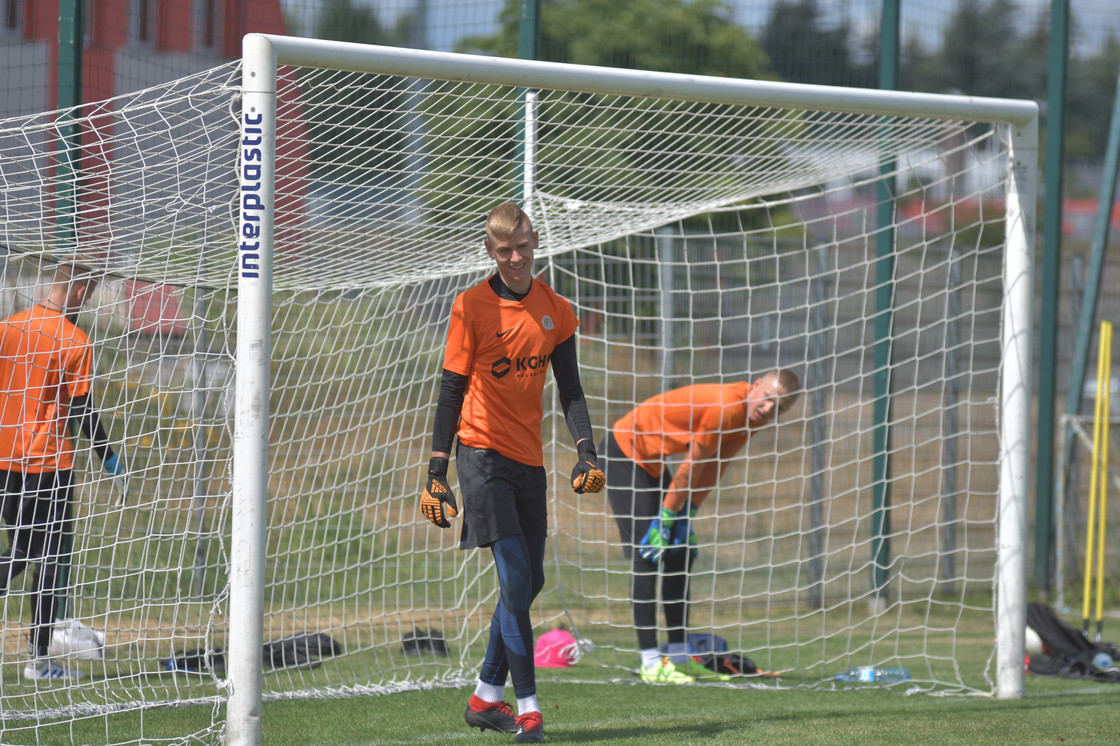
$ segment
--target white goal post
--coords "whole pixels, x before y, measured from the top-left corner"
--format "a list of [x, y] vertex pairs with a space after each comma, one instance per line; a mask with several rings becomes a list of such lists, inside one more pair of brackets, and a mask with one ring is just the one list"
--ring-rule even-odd
[[[235, 652], [229, 715], [230, 728], [251, 726], [259, 695], [257, 650], [265, 553], [263, 532], [267, 477], [267, 386], [273, 239], [272, 202], [277, 122], [277, 69], [281, 65], [354, 71], [380, 75], [614, 96], [682, 100], [743, 107], [762, 107], [803, 111], [999, 122], [1007, 125], [1008, 155], [1007, 164], [1000, 391], [997, 610], [997, 696], [1020, 697], [1023, 690], [1023, 646], [1030, 425], [1032, 255], [1037, 149], [1037, 108], [1034, 103], [879, 91], [858, 91], [755, 81], [742, 81], [465, 56], [255, 35], [244, 41], [242, 188], [239, 351], [238, 418], [235, 491], [234, 535], [255, 540], [234, 543], [233, 566], [244, 569], [243, 581], [233, 585], [232, 621], [246, 636]], [[524, 197], [537, 220], [547, 247], [561, 231], [535, 198], [531, 176]], [[534, 133], [542, 128], [538, 109], [524, 117]], [[532, 139], [524, 143], [526, 153], [536, 154], [543, 147]], [[604, 196], [602, 202], [622, 202], [626, 197]], [[523, 171], [535, 174], [538, 164], [530, 161]], [[256, 193], [262, 201], [248, 204]]]
[[[498, 591], [488, 551], [458, 551], [458, 527], [438, 531], [418, 511], [451, 302], [494, 270], [481, 245], [485, 212], [507, 198], [523, 203], [541, 234], [536, 270], [577, 312], [580, 371], [597, 441], [632, 406], [670, 386], [751, 380], [775, 366], [793, 369], [805, 384], [799, 403], [734, 459], [695, 520], [699, 554], [691, 574], [688, 631], [718, 635], [769, 674], [711, 686], [842, 689], [834, 675], [856, 664], [909, 667], [899, 691], [1022, 697], [1031, 429], [1031, 318], [1038, 112], [1033, 102], [797, 85], [489, 58], [252, 34], [244, 38], [244, 59], [117, 99], [0, 122], [0, 223], [4, 248], [0, 301], [5, 317], [40, 300], [59, 261], [72, 254], [105, 275], [78, 321], [95, 349], [91, 385], [110, 439], [128, 464], [129, 496], [119, 500], [89, 441], [80, 433], [54, 653], [84, 677], [43, 683], [23, 680], [33, 590], [29, 572], [13, 581], [2, 601], [0, 742], [50, 739], [51, 726], [136, 743], [259, 742], [262, 700], [354, 696], [473, 684]], [[550, 501], [546, 587], [533, 605], [534, 632], [567, 627], [583, 653], [572, 671], [538, 670], [538, 682], [640, 683], [629, 593], [631, 573], [607, 499], [566, 489], [575, 454], [549, 383], [544, 428]], [[199, 733], [168, 737], [146, 713], [134, 733], [108, 726], [113, 714], [177, 704], [209, 706], [212, 717]]]

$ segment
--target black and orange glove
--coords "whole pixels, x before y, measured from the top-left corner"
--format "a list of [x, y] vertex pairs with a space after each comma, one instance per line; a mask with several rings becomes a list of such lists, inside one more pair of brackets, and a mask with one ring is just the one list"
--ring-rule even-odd
[[589, 440], [584, 440], [577, 446], [578, 454], [577, 463], [572, 472], [572, 487], [577, 494], [594, 493], [601, 491], [605, 484], [605, 473], [597, 466], [597, 454], [594, 444]]
[[432, 457], [429, 463], [426, 487], [420, 499], [420, 510], [423, 516], [438, 527], [447, 528], [451, 525], [448, 519], [457, 516], [457, 505], [455, 497], [446, 479], [448, 459], [439, 457]]

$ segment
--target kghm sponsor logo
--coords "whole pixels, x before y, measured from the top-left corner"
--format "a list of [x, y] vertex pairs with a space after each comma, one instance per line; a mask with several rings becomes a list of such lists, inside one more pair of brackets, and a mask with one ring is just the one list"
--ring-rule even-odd
[[518, 377], [526, 377], [538, 375], [546, 369], [550, 358], [549, 354], [522, 356], [513, 360], [504, 356], [492, 364], [492, 375], [496, 378], [501, 378], [508, 374], [511, 370], [515, 371]]
[[263, 134], [263, 114], [244, 113], [243, 118], [241, 193], [241, 233], [239, 247], [239, 261], [241, 276], [245, 278], [259, 278], [261, 224], [267, 207], [261, 195], [263, 174], [263, 152], [262, 148]]
[[492, 364], [492, 375], [496, 378], [500, 379], [507, 375], [511, 369], [512, 363], [508, 357], [503, 357]]
[[515, 359], [515, 369], [517, 373], [522, 375], [544, 370], [548, 364], [549, 358], [549, 354], [543, 354], [539, 355], [532, 355]]

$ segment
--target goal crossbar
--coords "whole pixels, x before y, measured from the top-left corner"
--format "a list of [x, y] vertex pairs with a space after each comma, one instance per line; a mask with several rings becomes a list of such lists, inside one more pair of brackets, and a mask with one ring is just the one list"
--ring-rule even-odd
[[727, 78], [460, 54], [252, 33], [244, 38], [244, 59], [288, 65], [347, 70], [356, 72], [617, 95], [630, 95], [785, 108], [984, 121], [1028, 126], [1038, 118], [1038, 104], [1034, 101], [942, 94], [891, 91]]

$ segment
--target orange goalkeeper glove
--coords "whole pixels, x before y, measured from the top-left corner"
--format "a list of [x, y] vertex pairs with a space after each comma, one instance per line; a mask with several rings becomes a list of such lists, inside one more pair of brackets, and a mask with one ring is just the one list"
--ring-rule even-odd
[[598, 467], [596, 450], [594, 444], [589, 440], [583, 440], [578, 447], [578, 458], [577, 463], [572, 472], [572, 487], [577, 494], [594, 493], [601, 491], [605, 484], [605, 475], [602, 469]]
[[435, 525], [442, 528], [451, 527], [448, 519], [457, 516], [457, 503], [446, 478], [448, 459], [439, 457], [432, 457], [429, 464], [427, 481], [425, 489], [420, 499], [420, 510], [423, 516]]

